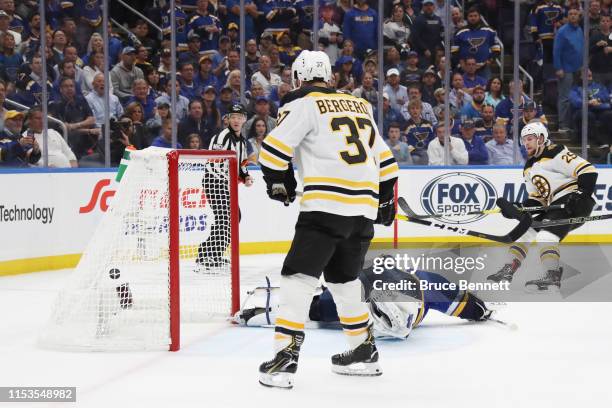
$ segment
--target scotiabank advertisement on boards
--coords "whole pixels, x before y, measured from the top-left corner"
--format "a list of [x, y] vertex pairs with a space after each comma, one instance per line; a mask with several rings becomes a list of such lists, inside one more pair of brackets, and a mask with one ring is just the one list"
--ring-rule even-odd
[[[11, 187], [10, 194], [3, 194], [0, 199], [0, 262], [39, 257], [58, 256], [82, 253], [98, 224], [114, 199], [118, 185], [115, 181], [115, 170], [92, 172], [46, 172], [2, 174], [3, 184]], [[527, 196], [519, 168], [482, 168], [474, 169], [406, 168], [401, 170], [398, 191], [399, 196], [404, 197], [414, 211], [420, 214], [478, 211], [495, 208], [495, 200], [501, 196], [511, 201], [521, 201]], [[241, 210], [240, 243], [261, 243], [261, 251], [266, 252], [266, 243], [290, 242], [299, 209], [297, 202], [287, 208], [268, 199], [260, 170], [252, 169], [251, 173], [256, 180], [252, 187], [239, 186], [239, 201]], [[475, 215], [441, 220], [448, 224], [459, 223], [487, 233], [502, 234], [510, 230], [515, 222], [495, 215]], [[451, 232], [399, 221], [397, 227], [397, 240], [426, 240], [430, 238], [453, 237]], [[612, 168], [600, 168], [595, 195], [597, 203], [593, 213], [612, 211]], [[199, 174], [191, 172], [181, 193], [183, 202], [195, 201], [205, 203]], [[185, 214], [182, 227], [197, 243], [207, 231], [203, 219]], [[609, 232], [605, 223], [591, 222], [572, 232], [571, 236], [591, 235], [591, 239], [604, 239]], [[394, 239], [394, 228], [377, 227], [376, 238], [390, 240]], [[201, 215], [209, 215], [205, 208], [200, 208]]]

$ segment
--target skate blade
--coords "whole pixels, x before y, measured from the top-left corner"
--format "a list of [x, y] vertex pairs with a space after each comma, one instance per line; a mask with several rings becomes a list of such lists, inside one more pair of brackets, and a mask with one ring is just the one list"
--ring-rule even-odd
[[274, 374], [260, 373], [259, 383], [264, 386], [272, 388], [291, 389], [293, 388], [293, 374], [289, 373], [276, 373]]
[[342, 375], [353, 376], [378, 376], [382, 375], [382, 371], [377, 361], [372, 363], [354, 363], [350, 365], [346, 366], [332, 365], [332, 372]]
[[541, 295], [550, 294], [559, 294], [560, 292], [560, 288], [556, 286], [552, 286], [547, 288], [540, 288], [539, 286], [535, 285], [525, 285], [525, 290], [527, 293], [534, 294], [543, 294]]

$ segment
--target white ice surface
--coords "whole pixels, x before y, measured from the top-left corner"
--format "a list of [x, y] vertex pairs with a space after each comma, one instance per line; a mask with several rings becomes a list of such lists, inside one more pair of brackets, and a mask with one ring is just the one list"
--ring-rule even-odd
[[[264, 407], [268, 408], [323, 407], [518, 407], [612, 407], [611, 367], [612, 363], [612, 303], [513, 303], [498, 313], [499, 318], [516, 323], [519, 330], [511, 331], [494, 323], [470, 324], [432, 312], [407, 341], [379, 341], [383, 376], [370, 378], [344, 377], [330, 373], [329, 355], [345, 350], [345, 340], [338, 330], [307, 330], [294, 390], [289, 391], [264, 388], [257, 383], [257, 366], [271, 356], [272, 330], [260, 328], [242, 328], [226, 324], [186, 325], [180, 352], [100, 353], [47, 352], [36, 345], [36, 339], [48, 316], [50, 306], [68, 271], [59, 271], [0, 278], [0, 386], [77, 386], [78, 407], [146, 408], [167, 407]], [[243, 256], [242, 271], [245, 285], [260, 284], [265, 273], [277, 280], [282, 256]], [[0, 407], [58, 407], [76, 404], [0, 404]]]

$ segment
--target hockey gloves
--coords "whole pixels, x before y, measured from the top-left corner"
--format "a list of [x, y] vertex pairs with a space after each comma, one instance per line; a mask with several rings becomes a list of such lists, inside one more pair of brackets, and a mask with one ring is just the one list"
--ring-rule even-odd
[[376, 220], [373, 222], [376, 224], [381, 224], [385, 226], [390, 226], [395, 219], [396, 214], [395, 201], [393, 195], [390, 199], [384, 200], [380, 200], [379, 203], [378, 211]]
[[286, 206], [287, 206], [295, 200], [297, 183], [295, 179], [294, 171], [291, 163], [290, 162], [287, 171], [278, 171], [269, 169], [262, 166], [262, 170], [264, 173], [264, 179], [266, 183], [268, 196], [273, 200], [280, 201]]
[[522, 214], [521, 211], [522, 207], [523, 207], [521, 203], [512, 203], [505, 199], [501, 197], [496, 201], [497, 206], [501, 209], [501, 213], [505, 218], [514, 219], [520, 219]]
[[565, 208], [569, 216], [583, 216], [590, 213], [595, 203], [590, 194], [581, 190], [577, 190], [576, 192], [570, 194], [566, 203]]

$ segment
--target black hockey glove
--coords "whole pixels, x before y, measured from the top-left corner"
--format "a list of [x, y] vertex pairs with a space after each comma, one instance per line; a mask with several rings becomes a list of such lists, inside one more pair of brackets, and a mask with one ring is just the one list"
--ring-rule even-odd
[[501, 209], [501, 213], [505, 218], [514, 219], [520, 219], [522, 215], [521, 211], [524, 206], [520, 203], [512, 203], [502, 197], [499, 197], [496, 202], [497, 206]]
[[570, 217], [579, 216], [583, 216], [589, 214], [593, 207], [595, 203], [590, 194], [582, 190], [578, 190], [570, 194], [568, 199], [565, 205], [565, 208]]
[[379, 201], [378, 211], [376, 220], [373, 222], [376, 224], [381, 224], [385, 226], [390, 226], [395, 219], [396, 214], [395, 201], [393, 196], [389, 199]]
[[287, 171], [279, 171], [268, 169], [262, 166], [262, 170], [264, 173], [264, 179], [266, 183], [268, 195], [271, 199], [282, 202], [286, 207], [296, 199], [296, 190], [297, 183], [295, 179], [294, 171], [291, 163], [289, 163]]

